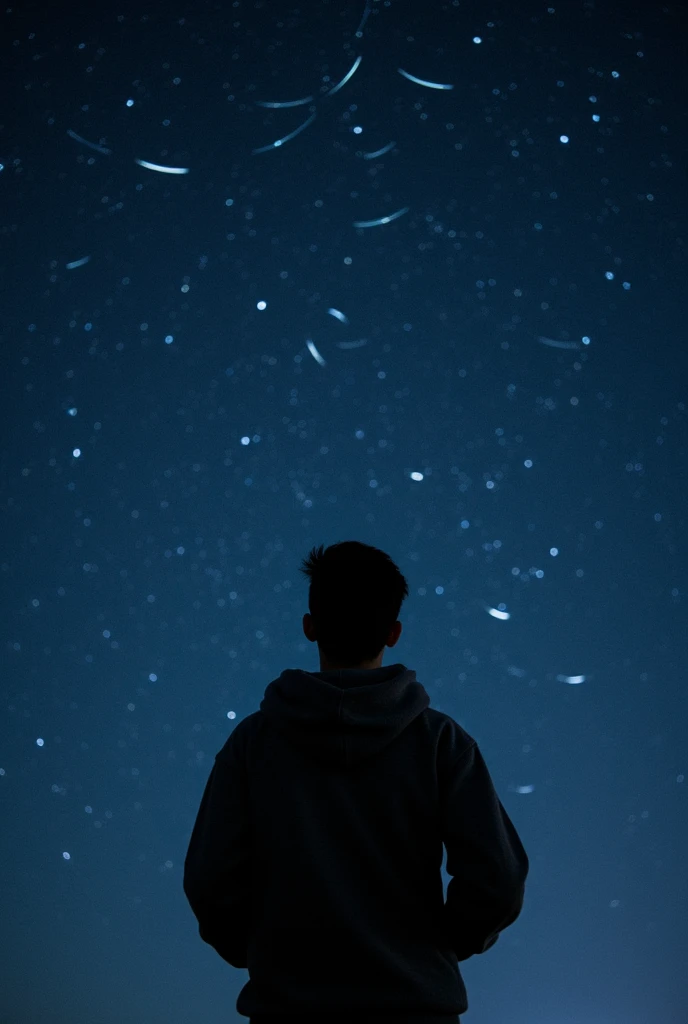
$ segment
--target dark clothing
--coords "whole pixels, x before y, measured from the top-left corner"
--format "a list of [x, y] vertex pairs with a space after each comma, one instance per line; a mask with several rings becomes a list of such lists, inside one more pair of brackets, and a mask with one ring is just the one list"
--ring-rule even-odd
[[[500, 932], [516, 920], [522, 907], [529, 861], [515, 829], [499, 799], [476, 743], [451, 717], [429, 707], [429, 696], [412, 671], [399, 664], [377, 669], [316, 672], [288, 669], [268, 686], [259, 710], [238, 723], [218, 755], [207, 783], [185, 861], [184, 890], [198, 922], [200, 936], [234, 967], [248, 968], [249, 980], [238, 996], [236, 1010], [255, 1024], [279, 1023], [292, 1016], [322, 1024], [384, 1020], [406, 1024], [455, 1024], [468, 1005], [458, 963], [495, 945]], [[446, 871], [451, 877], [444, 900], [441, 870], [444, 843], [447, 851]]]

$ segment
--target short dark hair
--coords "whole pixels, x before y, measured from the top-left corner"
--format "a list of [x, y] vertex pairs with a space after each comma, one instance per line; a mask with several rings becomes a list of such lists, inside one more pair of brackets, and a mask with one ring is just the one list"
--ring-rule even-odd
[[323, 545], [311, 549], [300, 570], [310, 581], [308, 605], [317, 633], [318, 647], [329, 659], [343, 665], [354, 665], [376, 658], [385, 645], [390, 630], [398, 619], [402, 603], [409, 593], [407, 581], [389, 555], [374, 547], [355, 541], [342, 541], [324, 549]]

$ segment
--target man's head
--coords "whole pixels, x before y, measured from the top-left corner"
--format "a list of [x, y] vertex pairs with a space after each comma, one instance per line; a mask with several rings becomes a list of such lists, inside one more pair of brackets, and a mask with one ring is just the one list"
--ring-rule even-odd
[[302, 564], [301, 572], [309, 578], [309, 612], [303, 616], [303, 630], [307, 638], [318, 645], [322, 670], [345, 668], [375, 668], [381, 665], [385, 646], [394, 647], [403, 629], [398, 617], [402, 602], [409, 594], [406, 580], [390, 557], [379, 549], [354, 541], [345, 541], [330, 546], [313, 548]]

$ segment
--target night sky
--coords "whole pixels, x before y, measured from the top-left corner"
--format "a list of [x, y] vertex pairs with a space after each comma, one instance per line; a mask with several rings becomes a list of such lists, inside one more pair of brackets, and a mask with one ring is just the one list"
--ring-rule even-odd
[[0, 344], [3, 379], [0, 724], [0, 1023], [8, 1024], [225, 1024], [236, 1021], [235, 998], [247, 979], [202, 942], [182, 888], [183, 859], [213, 759], [238, 721], [257, 710], [267, 685], [289, 666], [318, 670], [317, 649], [301, 633], [308, 585], [297, 569], [312, 545], [354, 539], [385, 549], [410, 581], [401, 641], [384, 659], [414, 668], [433, 703], [474, 735], [531, 860], [523, 914], [492, 951], [461, 966], [471, 1001], [465, 1024], [684, 1024], [688, 1019], [688, 872], [688, 723], [685, 517], [687, 430], [685, 38], [678, 4], [407, 2], [106, 3], [88, 5], [15, 3], [0, 14], [3, 83], [0, 119]]

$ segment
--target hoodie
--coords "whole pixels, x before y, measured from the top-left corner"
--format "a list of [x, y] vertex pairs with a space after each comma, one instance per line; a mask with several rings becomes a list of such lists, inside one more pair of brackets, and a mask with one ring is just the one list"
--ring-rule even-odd
[[[184, 891], [199, 924], [200, 937], [234, 968], [248, 968], [249, 979], [238, 996], [236, 1010], [255, 1024], [277, 1024], [296, 1016], [322, 1024], [383, 1024], [454, 1024], [469, 1005], [458, 962], [489, 950], [521, 911], [529, 861], [516, 830], [500, 801], [476, 741], [448, 715], [429, 707], [430, 698], [413, 671], [396, 664], [372, 670], [306, 671], [289, 668], [268, 685], [259, 710], [239, 722], [215, 758], [191, 837], [184, 868]], [[442, 875], [443, 846], [450, 879], [444, 899]]]

